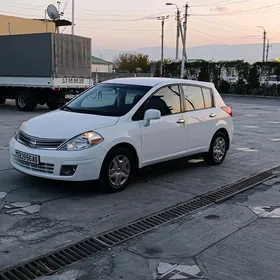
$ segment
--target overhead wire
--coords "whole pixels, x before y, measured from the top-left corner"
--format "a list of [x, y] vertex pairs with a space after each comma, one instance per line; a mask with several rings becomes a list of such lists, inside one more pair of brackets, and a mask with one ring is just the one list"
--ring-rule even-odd
[[[78, 28], [84, 29], [101, 30], [119, 31], [137, 31], [138, 33], [138, 31], [142, 32], [140, 31], [147, 32], [155, 32], [160, 30], [158, 29], [132, 29], [124, 28], [126, 29], [119, 28], [121, 29], [113, 28], [96, 27], [82, 26], [78, 26]], [[168, 32], [170, 31], [174, 32], [174, 29], [166, 29], [164, 30]]]
[[241, 15], [239, 14], [243, 15], [242, 14], [254, 11], [260, 11], [267, 8], [271, 8], [273, 7], [280, 6], [280, 3], [276, 3], [278, 4], [264, 6], [256, 8], [246, 10], [242, 11], [235, 11], [231, 12], [221, 13], [209, 14], [211, 13], [205, 14], [191, 14], [189, 15], [196, 16], [215, 16], [232, 15], [238, 14]]
[[[142, 12], [151, 12], [151, 9], [139, 10], [94, 10], [77, 7], [77, 11], [84, 11], [81, 13], [77, 12], [77, 21], [80, 22], [119, 22], [138, 22], [155, 19], [159, 15], [167, 12], [166, 8], [158, 9], [153, 9], [153, 11], [165, 11], [160, 13], [155, 13], [148, 15], [144, 15]], [[277, 11], [276, 7], [280, 5], [280, 3], [269, 5], [250, 9], [242, 11], [237, 11], [222, 13], [215, 13], [203, 14], [195, 13], [190, 15], [196, 17], [192, 20], [200, 24], [206, 26], [205, 22], [200, 22], [199, 17], [206, 17], [210, 22], [209, 27], [228, 29], [225, 26], [229, 28], [234, 28], [239, 27], [239, 31], [245, 32], [245, 30], [256, 30], [252, 27], [248, 27], [237, 24], [232, 25], [223, 21], [213, 20], [213, 16], [248, 15], [259, 13], [267, 13]], [[100, 26], [96, 27], [85, 26], [77, 24], [77, 28], [83, 29], [102, 30], [107, 30], [123, 32], [127, 31], [152, 32], [158, 31], [158, 29], [154, 29], [120, 28], [121, 29]], [[222, 1], [218, 1], [211, 4], [203, 5], [194, 5], [191, 7], [207, 7], [217, 5], [231, 5], [241, 3], [249, 2], [254, 0], [226, 0]], [[195, 34], [199, 34], [205, 38], [210, 37], [208, 40], [218, 42], [217, 40], [213, 40], [212, 36], [202, 31], [191, 28]], [[7, 13], [16, 15], [35, 17], [39, 17], [34, 14], [20, 13], [16, 12], [0, 11], [2, 13]], [[19, 2], [9, 2], [4, 0], [0, 0], [0, 3], [7, 3], [11, 5], [20, 7], [22, 7], [27, 5]], [[40, 5], [28, 4], [34, 11], [46, 7]], [[131, 14], [119, 14], [119, 13], [128, 11], [135, 12], [133, 19]], [[64, 11], [66, 11], [69, 0], [64, 2]], [[165, 29], [166, 32], [176, 31], [170, 29]], [[85, 16], [91, 16], [90, 18], [86, 18]], [[114, 12], [113, 15], [109, 13]], [[125, 18], [118, 18], [120, 17], [127, 17]], [[44, 12], [45, 8], [41, 11]], [[174, 16], [170, 17], [174, 19]], [[171, 12], [171, 10], [167, 10]]]
[[231, 5], [243, 3], [255, 1], [256, 0], [237, 0], [239, 1], [231, 2], [225, 1], [217, 2], [210, 4], [205, 4], [195, 5], [191, 5], [191, 7], [207, 7], [218, 6]]
[[224, 21], [219, 21], [210, 17], [211, 18], [207, 18], [207, 22], [206, 24], [204, 19], [202, 22], [202, 19], [198, 18], [193, 18], [191, 22], [196, 22], [201, 25], [213, 27], [215, 28], [226, 29], [225, 26], [226, 26], [235, 30], [236, 30], [236, 27], [238, 27], [238, 31], [245, 32], [258, 32], [257, 28], [250, 27], [241, 25], [237, 23], [231, 24]]

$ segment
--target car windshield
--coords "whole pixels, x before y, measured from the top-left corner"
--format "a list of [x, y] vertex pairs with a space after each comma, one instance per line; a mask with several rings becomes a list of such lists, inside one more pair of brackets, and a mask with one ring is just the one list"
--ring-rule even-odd
[[62, 107], [61, 110], [66, 110], [79, 113], [83, 113], [100, 115], [111, 116], [122, 116], [128, 113], [139, 101], [152, 87], [146, 86], [133, 85], [121, 84], [105, 84], [99, 84], [91, 88], [76, 98], [65, 106]]

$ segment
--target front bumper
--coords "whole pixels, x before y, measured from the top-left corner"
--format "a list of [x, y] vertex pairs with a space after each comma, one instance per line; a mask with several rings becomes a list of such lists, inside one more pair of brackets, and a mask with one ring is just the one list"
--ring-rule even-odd
[[[103, 161], [106, 155], [106, 151], [101, 147], [97, 145], [97, 146], [81, 151], [69, 151], [47, 150], [42, 150], [28, 147], [18, 142], [13, 138], [10, 143], [10, 148], [9, 146], [11, 163], [15, 169], [25, 174], [38, 177], [49, 179], [67, 181], [82, 181], [95, 180], [99, 179], [101, 169]], [[27, 153], [40, 156], [40, 164], [32, 164], [23, 162], [15, 157], [15, 152], [16, 150]], [[64, 176], [60, 175], [62, 165], [74, 165], [78, 167], [72, 176]]]

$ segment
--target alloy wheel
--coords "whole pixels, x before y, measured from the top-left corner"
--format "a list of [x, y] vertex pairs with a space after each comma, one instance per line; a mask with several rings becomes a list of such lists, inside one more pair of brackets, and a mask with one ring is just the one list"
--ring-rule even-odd
[[113, 187], [116, 188], [120, 188], [126, 183], [129, 178], [131, 171], [131, 165], [129, 160], [126, 156], [122, 155], [117, 155], [111, 162], [109, 166], [109, 180]]
[[226, 150], [226, 142], [224, 138], [220, 136], [215, 141], [213, 147], [213, 157], [216, 162], [220, 162], [223, 158], [225, 154]]

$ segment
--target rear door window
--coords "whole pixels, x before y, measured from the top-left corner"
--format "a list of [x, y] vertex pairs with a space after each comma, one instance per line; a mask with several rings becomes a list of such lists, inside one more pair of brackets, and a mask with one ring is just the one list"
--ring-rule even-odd
[[204, 103], [204, 101], [201, 87], [197, 86], [187, 85], [182, 85], [183, 92], [184, 96], [185, 106], [186, 110], [189, 111], [204, 109], [205, 108]]
[[211, 89], [207, 88], [202, 88], [203, 96], [204, 98], [205, 108], [212, 108], [214, 106], [213, 103], [213, 98], [212, 94]]

